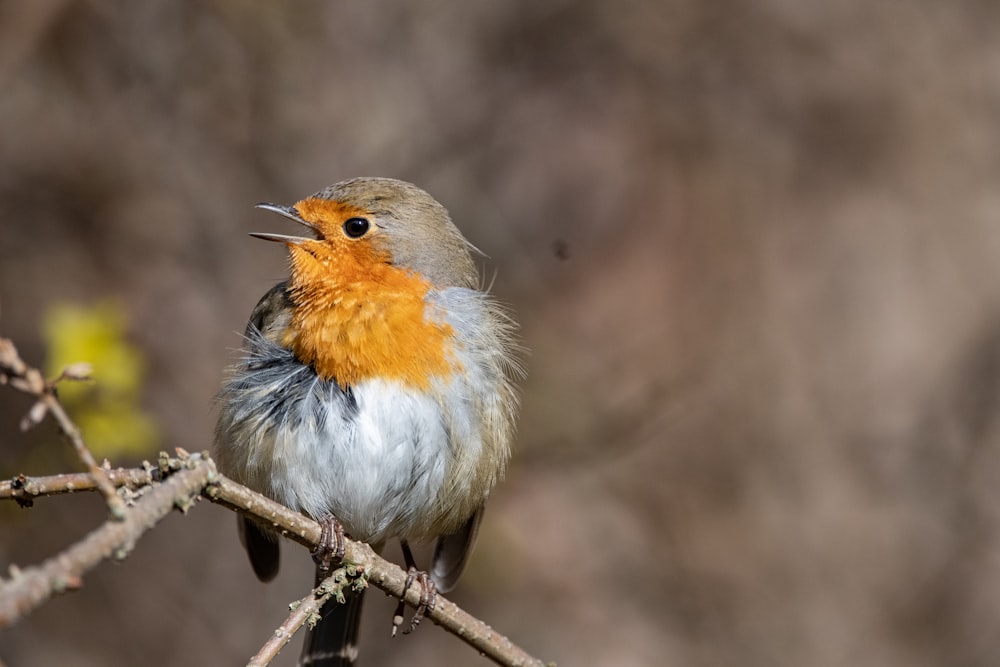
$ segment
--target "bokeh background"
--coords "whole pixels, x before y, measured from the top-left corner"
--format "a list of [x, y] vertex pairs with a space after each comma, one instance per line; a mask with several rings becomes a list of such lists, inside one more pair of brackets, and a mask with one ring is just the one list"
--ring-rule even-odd
[[[248, 238], [249, 231], [288, 231], [284, 221], [251, 208], [258, 200], [290, 203], [347, 176], [384, 175], [414, 181], [443, 201], [472, 242], [484, 249], [495, 292], [518, 312], [529, 356], [516, 458], [486, 515], [481, 542], [455, 600], [540, 657], [566, 665], [908, 665], [1000, 665], [1000, 39], [1000, 4], [984, 0], [947, 2], [621, 0], [316, 2], [4, 0], [0, 3], [0, 330], [36, 365], [102, 322], [129, 364], [120, 419], [110, 427], [149, 449], [116, 453], [116, 465], [154, 456], [157, 448], [207, 449], [213, 426], [212, 398], [253, 304], [286, 271], [283, 249]], [[80, 592], [57, 598], [0, 636], [0, 658], [18, 665], [238, 665], [256, 650], [311, 582], [311, 562], [302, 548], [285, 546], [283, 575], [270, 586], [256, 582], [239, 547], [232, 515], [206, 503], [145, 537], [126, 561], [97, 568]], [[27, 565], [67, 547], [104, 517], [99, 498], [78, 496], [41, 500], [31, 512], [1, 507], [0, 562]], [[428, 624], [411, 637], [388, 640], [392, 601], [370, 595], [361, 653], [365, 665], [485, 665], [487, 661]], [[75, 465], [49, 424], [22, 435], [16, 425], [29, 403], [10, 390], [0, 392], [0, 474], [61, 472]], [[297, 638], [278, 662], [294, 665]]]

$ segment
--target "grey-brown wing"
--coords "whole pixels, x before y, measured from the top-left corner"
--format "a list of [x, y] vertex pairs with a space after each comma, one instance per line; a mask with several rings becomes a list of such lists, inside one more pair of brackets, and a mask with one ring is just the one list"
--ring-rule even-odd
[[484, 508], [480, 507], [465, 523], [458, 531], [452, 534], [439, 537], [435, 549], [432, 562], [431, 576], [439, 592], [448, 592], [453, 588], [464, 570], [476, 539]]

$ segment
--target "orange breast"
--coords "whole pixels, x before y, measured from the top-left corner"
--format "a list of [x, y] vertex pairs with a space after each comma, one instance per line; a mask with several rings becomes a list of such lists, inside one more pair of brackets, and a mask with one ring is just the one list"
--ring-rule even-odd
[[428, 320], [424, 299], [431, 285], [421, 276], [388, 264], [375, 247], [366, 242], [344, 243], [331, 254], [325, 252], [327, 243], [317, 241], [291, 247], [292, 271], [291, 296], [295, 306], [285, 342], [304, 363], [311, 364], [322, 378], [335, 381], [345, 388], [371, 378], [393, 379], [415, 388], [427, 389], [433, 377], [449, 375], [456, 365], [452, 351], [452, 329], [449, 325]]

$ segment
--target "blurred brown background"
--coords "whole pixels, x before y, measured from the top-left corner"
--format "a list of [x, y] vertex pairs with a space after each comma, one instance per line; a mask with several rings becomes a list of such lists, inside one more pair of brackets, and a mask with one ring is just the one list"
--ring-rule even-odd
[[[560, 665], [1000, 665], [1000, 187], [1000, 5], [987, 1], [877, 3], [801, 1], [310, 2], [2, 0], [0, 15], [0, 328], [34, 364], [45, 360], [40, 323], [53, 304], [117, 299], [128, 315], [127, 336], [148, 360], [143, 405], [160, 425], [162, 447], [208, 448], [214, 419], [210, 402], [255, 299], [285, 273], [283, 250], [246, 237], [248, 231], [287, 231], [283, 221], [251, 208], [259, 200], [290, 203], [344, 177], [379, 174], [415, 181], [446, 204], [471, 241], [486, 251], [495, 291], [518, 311], [530, 356], [516, 460], [490, 506], [478, 551], [455, 599], [533, 652]], [[302, 548], [285, 546], [283, 575], [271, 586], [256, 582], [238, 545], [231, 514], [204, 504], [146, 536], [127, 561], [100, 566], [78, 593], [58, 598], [0, 636], [0, 657], [16, 665], [235, 665], [245, 663], [310, 583], [311, 563]], [[31, 512], [1, 508], [0, 564], [30, 564], [69, 545], [103, 517], [96, 496], [41, 500]], [[375, 592], [368, 607], [362, 662], [369, 665], [487, 664], [468, 648], [427, 624], [414, 636], [388, 641], [392, 603]], [[16, 431], [27, 401], [9, 390], [0, 392], [1, 474], [54, 472], [70, 465], [50, 424], [27, 436]], [[293, 664], [301, 641], [296, 637], [280, 663]]]

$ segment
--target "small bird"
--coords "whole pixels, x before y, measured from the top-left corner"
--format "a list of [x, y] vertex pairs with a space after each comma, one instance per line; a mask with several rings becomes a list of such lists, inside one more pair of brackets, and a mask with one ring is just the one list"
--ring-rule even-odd
[[[461, 575], [476, 537], [485, 502], [505, 470], [509, 458], [518, 403], [515, 384], [524, 374], [517, 360], [516, 325], [507, 311], [483, 287], [469, 244], [439, 202], [413, 184], [386, 178], [358, 178], [337, 183], [291, 206], [258, 204], [307, 228], [307, 237], [254, 232], [255, 237], [284, 244], [290, 252], [290, 278], [267, 291], [253, 311], [245, 333], [244, 359], [232, 369], [219, 394], [220, 412], [215, 439], [215, 457], [220, 470], [231, 478], [323, 523], [327, 553], [314, 553], [320, 579], [344, 533], [379, 550], [389, 538], [399, 538], [411, 575], [421, 580], [423, 606], [432, 605], [435, 590], [449, 591]], [[351, 593], [344, 605], [332, 600], [323, 607], [320, 623], [307, 634], [300, 665], [349, 665], [354, 663], [362, 593]], [[263, 582], [274, 578], [280, 565], [277, 538], [264, 525], [239, 517], [240, 536], [256, 574]], [[415, 570], [409, 542], [437, 540], [429, 575]]]

